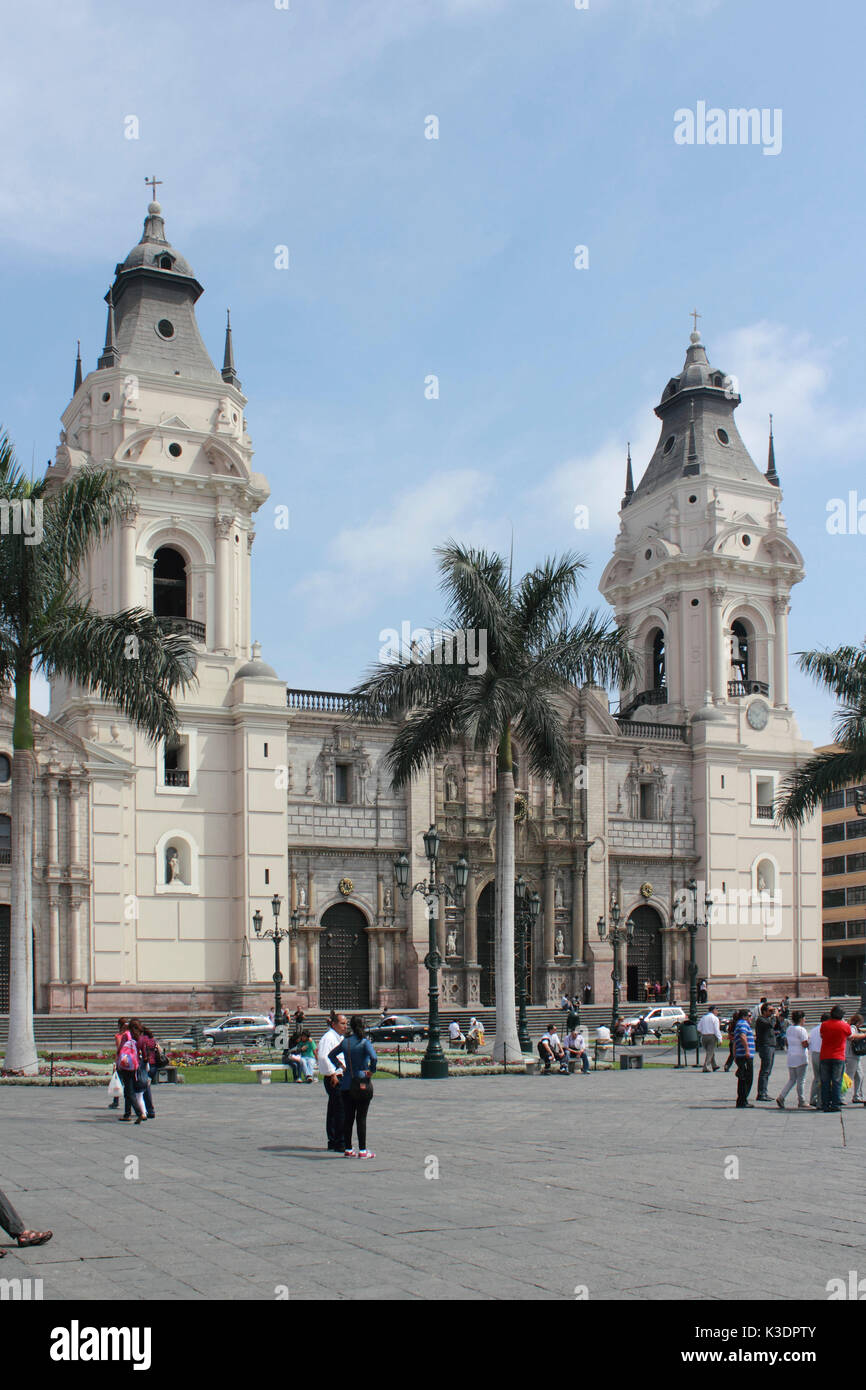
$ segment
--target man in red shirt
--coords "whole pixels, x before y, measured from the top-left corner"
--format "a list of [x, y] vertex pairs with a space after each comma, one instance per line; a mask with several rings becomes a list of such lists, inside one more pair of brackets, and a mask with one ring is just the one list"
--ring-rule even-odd
[[820, 1025], [821, 1046], [820, 1057], [820, 1069], [822, 1110], [826, 1113], [838, 1112], [842, 1109], [841, 1094], [841, 1083], [844, 1070], [846, 1043], [853, 1030], [844, 1020], [844, 1010], [838, 1005], [831, 1009], [830, 1018]]

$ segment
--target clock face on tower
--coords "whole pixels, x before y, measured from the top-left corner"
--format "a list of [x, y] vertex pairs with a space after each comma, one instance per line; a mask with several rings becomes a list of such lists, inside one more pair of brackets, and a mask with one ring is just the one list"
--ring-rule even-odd
[[759, 731], [764, 729], [768, 723], [769, 715], [769, 710], [767, 705], [761, 700], [756, 700], [749, 705], [746, 716], [749, 725], [754, 729]]

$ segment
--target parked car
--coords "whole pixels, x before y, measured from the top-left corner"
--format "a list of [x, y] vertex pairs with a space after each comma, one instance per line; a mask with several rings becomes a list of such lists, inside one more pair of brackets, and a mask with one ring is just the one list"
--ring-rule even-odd
[[275, 1031], [274, 1026], [266, 1015], [231, 1014], [203, 1028], [202, 1032], [206, 1042], [215, 1045], [273, 1045]]
[[645, 1021], [648, 1031], [658, 1036], [663, 1032], [673, 1032], [682, 1023], [687, 1021], [687, 1014], [678, 1006], [656, 1006], [636, 1015], [624, 1020], [625, 1026], [634, 1028], [642, 1017]]
[[407, 1015], [399, 1014], [391, 1014], [382, 1018], [374, 1025], [368, 1029], [368, 1036], [373, 1043], [391, 1041], [404, 1042], [425, 1040], [428, 1036], [428, 1029], [426, 1025], [419, 1022]]

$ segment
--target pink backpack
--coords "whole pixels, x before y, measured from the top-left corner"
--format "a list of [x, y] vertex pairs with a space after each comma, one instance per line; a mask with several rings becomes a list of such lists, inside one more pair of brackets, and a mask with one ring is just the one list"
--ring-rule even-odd
[[127, 1033], [123, 1037], [118, 1055], [117, 1064], [117, 1069], [136, 1071], [139, 1064], [139, 1058], [137, 1045], [131, 1034]]

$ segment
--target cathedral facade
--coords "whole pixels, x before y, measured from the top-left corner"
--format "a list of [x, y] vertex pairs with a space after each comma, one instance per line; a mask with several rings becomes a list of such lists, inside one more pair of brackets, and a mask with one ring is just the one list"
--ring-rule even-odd
[[[493, 922], [495, 751], [456, 746], [407, 789], [393, 788], [383, 762], [394, 730], [357, 720], [348, 694], [288, 689], [251, 641], [250, 604], [255, 514], [269, 498], [268, 482], [254, 470], [229, 325], [221, 370], [214, 365], [197, 329], [194, 306], [202, 290], [188, 262], [168, 243], [160, 204], [150, 203], [141, 239], [117, 269], [108, 295], [106, 342], [94, 371], [77, 370], [52, 473], [60, 481], [91, 462], [118, 469], [135, 493], [118, 530], [91, 558], [81, 585], [101, 612], [143, 605], [196, 642], [197, 682], [179, 701], [180, 730], [171, 744], [150, 745], [119, 713], [76, 685], [54, 681], [49, 719], [36, 719], [38, 764], [33, 887], [37, 1010], [100, 1013], [267, 1006], [274, 949], [251, 931], [257, 909], [269, 923], [274, 894], [297, 923], [283, 957], [284, 997], [312, 1007], [418, 1007], [426, 996], [428, 927], [423, 901], [396, 892], [393, 859], [407, 853], [413, 882], [426, 876], [421, 836], [435, 822], [446, 876], [462, 853], [471, 867], [465, 898], [437, 921], [444, 1005], [494, 1004]], [[737, 432], [732, 380], [711, 366], [699, 334], [693, 332], [683, 369], [662, 390], [659, 443], [636, 488], [629, 459], [618, 536], [600, 588], [636, 644], [639, 675], [612, 712], [606, 693], [589, 685], [561, 696], [577, 774], [566, 791], [528, 773], [516, 741], [516, 865], [543, 905], [528, 942], [528, 979], [533, 1002], [550, 1003], [589, 984], [597, 1001], [611, 998], [612, 948], [597, 925], [616, 911], [635, 928], [620, 967], [624, 996], [640, 999], [645, 980], [671, 980], [679, 999], [687, 989], [688, 923], [697, 921], [697, 966], [718, 999], [744, 992], [826, 993], [821, 971], [817, 826], [781, 830], [773, 821], [773, 803], [785, 774], [809, 753], [788, 703], [787, 617], [791, 587], [803, 577], [803, 559], [787, 535], [772, 447], [766, 473], [756, 468]], [[0, 741], [11, 744], [11, 711], [0, 708]], [[0, 781], [0, 875], [4, 801], [9, 785]]]

